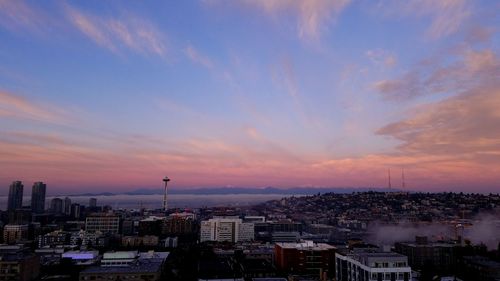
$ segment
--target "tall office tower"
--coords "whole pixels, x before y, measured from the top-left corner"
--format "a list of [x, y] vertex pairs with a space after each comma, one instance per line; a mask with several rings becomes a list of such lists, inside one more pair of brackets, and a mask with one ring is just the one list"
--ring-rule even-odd
[[35, 182], [32, 187], [31, 202], [31, 208], [33, 213], [43, 213], [45, 209], [45, 202], [46, 186], [47, 185], [42, 182]]
[[23, 185], [21, 181], [14, 181], [10, 186], [9, 191], [8, 202], [8, 206], [7, 210], [12, 211], [22, 207], [23, 191]]
[[89, 207], [91, 208], [95, 208], [97, 205], [97, 199], [95, 198], [90, 198], [89, 201]]
[[59, 198], [53, 198], [51, 201], [51, 206], [50, 208], [52, 212], [56, 214], [60, 214], [63, 213], [63, 200]]
[[64, 208], [63, 206], [64, 210], [63, 213], [68, 216], [71, 215], [71, 207], [72, 203], [70, 198], [66, 197], [65, 196], [64, 203]]
[[70, 214], [72, 218], [79, 219], [81, 214], [81, 208], [80, 204], [76, 203], [72, 203], [70, 209]]

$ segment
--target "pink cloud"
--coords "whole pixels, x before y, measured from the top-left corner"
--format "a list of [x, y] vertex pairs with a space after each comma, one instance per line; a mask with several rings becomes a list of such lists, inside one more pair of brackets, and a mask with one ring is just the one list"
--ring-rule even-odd
[[372, 49], [374, 50], [369, 50], [365, 52], [365, 56], [372, 62], [377, 65], [389, 68], [393, 67], [397, 64], [397, 60], [396, 55], [393, 54], [387, 51], [380, 49]]
[[62, 109], [47, 105], [36, 103], [18, 95], [0, 90], [0, 117], [5, 117], [21, 119], [28, 119], [47, 122], [58, 123], [67, 123], [68, 117]]
[[41, 10], [33, 6], [29, 5], [23, 0], [16, 1], [0, 0], [0, 26], [12, 31], [21, 33], [27, 31], [31, 33], [43, 33], [49, 31], [50, 27], [56, 25], [53, 19]]
[[426, 18], [430, 19], [430, 25], [427, 30], [427, 35], [431, 38], [436, 39], [451, 35], [459, 31], [462, 26], [471, 14], [471, 3], [467, 0], [443, 0], [439, 1], [429, 0], [410, 0], [406, 1], [390, 1], [380, 2], [379, 11], [388, 16], [405, 17], [411, 16], [421, 18]]
[[[254, 1], [243, 1], [244, 5], [256, 8], [272, 18], [282, 15], [283, 13], [287, 13], [295, 18], [296, 22], [296, 28], [297, 36], [302, 40], [306, 42], [314, 42], [319, 40], [323, 32], [326, 32], [328, 26], [333, 23], [345, 8], [350, 4], [351, 0], [334, 0], [330, 1], [314, 0], [295, 1], [293, 0], [258, 0]], [[207, 3], [214, 4], [220, 3], [217, 1], [206, 1]]]
[[[152, 140], [140, 137], [122, 136], [118, 140], [101, 138], [99, 148], [88, 142], [76, 141], [61, 135], [37, 135], [18, 132], [6, 132], [0, 140], [0, 165], [6, 168], [0, 171], [0, 181], [8, 182], [13, 177], [20, 177], [26, 180], [43, 180], [58, 186], [91, 187], [110, 186], [108, 190], [156, 186], [163, 175], [167, 174], [175, 180], [175, 187], [232, 185], [241, 186], [267, 186], [272, 185], [285, 187], [311, 185], [316, 186], [385, 186], [387, 181], [386, 174], [387, 168], [406, 167], [408, 180], [408, 188], [413, 189], [445, 188], [453, 186], [457, 183], [466, 185], [477, 179], [484, 184], [494, 182], [497, 178], [499, 166], [497, 162], [479, 162], [469, 156], [467, 152], [463, 154], [451, 153], [436, 153], [423, 149], [419, 151], [402, 149], [401, 153], [389, 154], [373, 154], [355, 158], [344, 158], [338, 159], [321, 156], [314, 157], [295, 154], [268, 140], [254, 128], [249, 127], [244, 131], [251, 136], [259, 136], [246, 144], [217, 139], [186, 139], [178, 141], [167, 141], [160, 138]], [[417, 138], [418, 142], [429, 139], [430, 133], [422, 133], [422, 137]], [[478, 152], [490, 152], [499, 153], [496, 149], [477, 149]], [[384, 129], [384, 134], [400, 134], [393, 130]], [[489, 146], [488, 141], [483, 141], [483, 146]], [[397, 187], [397, 176], [392, 185]], [[478, 179], [477, 172], [481, 171], [481, 179]], [[437, 112], [441, 109], [437, 108], [432, 112]], [[422, 127], [428, 126], [422, 121]]]
[[202, 54], [195, 48], [190, 43], [184, 50], [184, 52], [189, 59], [195, 63], [199, 64], [209, 69], [213, 68], [213, 62], [206, 56]]
[[477, 50], [470, 48], [460, 49], [452, 59], [452, 63], [437, 59], [419, 64], [414, 67], [398, 78], [381, 80], [374, 83], [373, 86], [382, 96], [385, 100], [402, 101], [432, 94], [447, 93], [454, 93], [473, 88], [479, 85], [492, 83], [500, 72], [500, 61], [494, 52], [489, 49], [481, 49]]
[[142, 54], [150, 54], [157, 55], [161, 57], [165, 56], [167, 51], [165, 42], [164, 35], [160, 33], [154, 25], [148, 21], [129, 14], [121, 18], [107, 18], [89, 14], [80, 11], [66, 4], [65, 9], [66, 15], [71, 24], [86, 36], [100, 46], [106, 48], [115, 53], [124, 48], [129, 49]]

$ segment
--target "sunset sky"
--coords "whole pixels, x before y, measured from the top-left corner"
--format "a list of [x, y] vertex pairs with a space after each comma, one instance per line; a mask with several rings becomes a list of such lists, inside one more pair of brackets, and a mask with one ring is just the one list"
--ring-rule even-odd
[[241, 187], [387, 187], [387, 169], [392, 171], [392, 187], [401, 187], [401, 171], [404, 167], [408, 190], [435, 191], [500, 192], [500, 1], [435, 0], [381, 1], [368, 0], [296, 1], [277, 0], [133, 1], [22, 1], [0, 0], [0, 178], [1, 194], [6, 194], [10, 182], [21, 179], [29, 188], [34, 181], [46, 181], [49, 193], [130, 190], [138, 188], [160, 188], [165, 174], [172, 179], [171, 186], [179, 188], [236, 186]]

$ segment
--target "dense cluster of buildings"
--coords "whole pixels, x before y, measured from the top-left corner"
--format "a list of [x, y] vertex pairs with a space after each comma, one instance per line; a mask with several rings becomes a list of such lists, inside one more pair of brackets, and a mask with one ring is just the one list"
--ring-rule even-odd
[[[256, 206], [205, 208], [187, 211], [178, 209], [134, 210], [114, 210], [108, 206], [99, 206], [95, 198], [90, 199], [88, 205], [72, 203], [70, 198], [53, 198], [46, 207], [45, 196], [47, 186], [41, 182], [33, 184], [31, 205], [22, 206], [23, 183], [16, 181], [10, 186], [7, 210], [1, 212], [0, 280], [261, 280], [269, 280], [404, 281], [451, 280], [500, 281], [500, 244], [494, 247], [473, 243], [466, 235], [477, 226], [473, 217], [482, 212], [489, 212], [494, 219], [490, 223], [493, 228], [499, 222], [500, 196], [444, 193], [438, 194], [383, 193], [371, 192], [347, 194], [329, 194], [288, 198], [267, 202]], [[395, 225], [401, 221], [417, 225], [432, 222], [450, 226], [450, 232], [434, 236], [422, 232], [409, 238], [378, 241], [370, 240], [374, 220], [383, 225]], [[401, 237], [396, 233], [386, 232], [385, 237]], [[498, 232], [492, 232], [490, 236], [498, 236]]]

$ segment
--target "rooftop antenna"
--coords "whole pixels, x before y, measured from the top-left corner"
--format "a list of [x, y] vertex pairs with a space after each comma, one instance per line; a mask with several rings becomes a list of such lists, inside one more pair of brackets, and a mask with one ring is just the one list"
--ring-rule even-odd
[[166, 175], [163, 180], [164, 184], [165, 182], [164, 189], [164, 195], [163, 204], [163, 208], [166, 213], [167, 209], [167, 187], [168, 183], [170, 180]]
[[405, 189], [406, 184], [405, 186], [405, 181], [404, 168], [402, 168], [402, 189]]
[[390, 190], [391, 186], [391, 178], [390, 167], [388, 170], [388, 187]]

